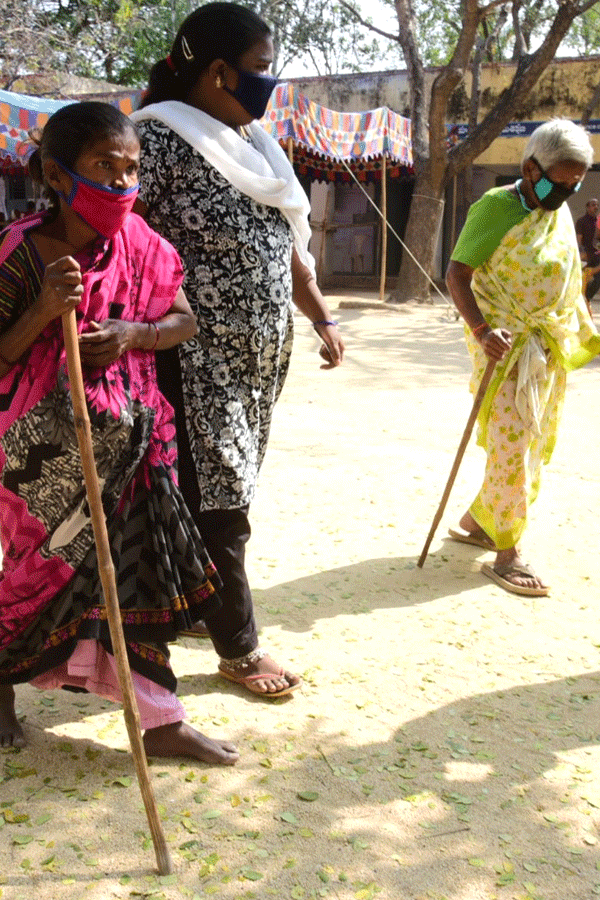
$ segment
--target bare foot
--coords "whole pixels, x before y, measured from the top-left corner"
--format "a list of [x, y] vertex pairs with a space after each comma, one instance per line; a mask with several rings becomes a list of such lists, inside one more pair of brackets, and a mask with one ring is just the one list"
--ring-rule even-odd
[[472, 536], [486, 542], [490, 542], [493, 547], [493, 542], [486, 533], [473, 518], [468, 510], [462, 517], [459, 522], [461, 528]]
[[146, 730], [143, 737], [144, 746], [148, 756], [167, 757], [188, 757], [195, 758], [208, 764], [233, 765], [239, 760], [239, 753], [235, 745], [226, 741], [213, 741], [195, 730], [184, 722], [174, 723]]
[[[242, 669], [229, 667], [226, 660], [221, 659], [219, 665], [219, 671], [229, 680], [245, 686], [254, 693], [261, 694], [278, 695], [290, 693], [291, 690], [300, 685], [301, 677], [285, 670], [266, 654], [259, 660], [250, 662]], [[245, 679], [250, 679], [246, 683]]]
[[12, 685], [0, 685], [0, 747], [5, 748], [21, 747], [25, 746], [27, 742], [23, 731], [16, 717], [15, 708], [15, 693]]
[[[521, 558], [517, 546], [506, 550], [498, 551], [494, 565], [494, 569], [507, 581], [519, 587], [548, 590], [548, 586], [531, 569]], [[519, 569], [523, 572], [518, 572], [508, 571], [512, 568]]]

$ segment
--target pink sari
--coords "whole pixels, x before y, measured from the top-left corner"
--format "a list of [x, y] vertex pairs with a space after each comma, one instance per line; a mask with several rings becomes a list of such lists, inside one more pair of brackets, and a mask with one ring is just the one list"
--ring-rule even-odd
[[[30, 680], [67, 661], [79, 640], [96, 639], [110, 652], [110, 643], [73, 422], [60, 320], [54, 320], [0, 382], [0, 535], [4, 563], [0, 579], [0, 683], [13, 683]], [[156, 387], [154, 353], [133, 349], [104, 369], [84, 369], [84, 382], [129, 655], [132, 669], [173, 691], [176, 682], [169, 666], [165, 642], [211, 612], [219, 602], [214, 590], [215, 572], [177, 487], [175, 433], [172, 410]], [[83, 273], [84, 296], [77, 310], [78, 331], [87, 331], [90, 322], [109, 318], [148, 322], [160, 319], [171, 307], [183, 276], [178, 253], [133, 213], [113, 240], [99, 243], [88, 257], [78, 257]], [[0, 332], [11, 322], [1, 322], [16, 277], [18, 249], [36, 255], [27, 233], [44, 219], [36, 214], [5, 230], [0, 248]]]

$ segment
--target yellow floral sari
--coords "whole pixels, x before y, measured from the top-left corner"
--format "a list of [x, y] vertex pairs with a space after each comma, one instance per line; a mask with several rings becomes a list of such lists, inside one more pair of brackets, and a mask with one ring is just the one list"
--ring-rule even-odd
[[[516, 546], [525, 528], [528, 507], [538, 494], [542, 465], [548, 462], [554, 449], [564, 396], [567, 372], [584, 365], [600, 352], [600, 338], [587, 311], [581, 289], [581, 268], [572, 217], [565, 203], [557, 211], [535, 210], [509, 231], [487, 261], [474, 271], [471, 286], [481, 312], [491, 327], [508, 329], [513, 334], [512, 349], [506, 358], [497, 364], [479, 415], [478, 443], [486, 449], [487, 459], [484, 483], [470, 510], [474, 518], [501, 550]], [[465, 329], [468, 349], [473, 363], [472, 392], [476, 391], [489, 360], [469, 329]]]

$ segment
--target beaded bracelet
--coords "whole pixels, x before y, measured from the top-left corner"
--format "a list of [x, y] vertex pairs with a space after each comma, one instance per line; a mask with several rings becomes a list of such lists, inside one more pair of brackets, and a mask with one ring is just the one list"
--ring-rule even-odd
[[334, 327], [338, 325], [338, 322], [334, 320], [317, 320], [312, 323], [314, 329], [315, 328], [316, 330], [316, 326], [320, 325], [327, 326], [332, 326]]
[[489, 328], [488, 322], [484, 322], [472, 330], [473, 335], [476, 336], [478, 332], [485, 328]]

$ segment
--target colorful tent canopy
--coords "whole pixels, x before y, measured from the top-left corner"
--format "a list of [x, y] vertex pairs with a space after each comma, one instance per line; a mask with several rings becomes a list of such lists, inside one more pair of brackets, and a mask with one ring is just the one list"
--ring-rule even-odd
[[[42, 128], [50, 116], [61, 107], [77, 101], [73, 99], [52, 100], [0, 90], [0, 169], [4, 171], [21, 166], [25, 166], [34, 148], [28, 137], [29, 129]], [[112, 95], [102, 95], [102, 99], [120, 108], [124, 113], [129, 114], [139, 101], [140, 92], [119, 93]]]
[[42, 127], [52, 113], [70, 101], [62, 100], [47, 100], [0, 90], [0, 157], [2, 168], [12, 168], [19, 165], [25, 166], [33, 149], [28, 137], [28, 131], [35, 127]]
[[363, 112], [338, 112], [319, 105], [298, 92], [292, 84], [284, 82], [278, 85], [272, 95], [261, 125], [287, 149], [292, 144], [294, 161], [299, 172], [318, 180], [350, 180], [350, 176], [341, 160], [345, 161], [356, 175], [364, 180], [380, 172], [383, 157], [389, 162], [388, 171], [393, 175], [410, 174], [412, 163], [410, 120], [385, 107]]
[[[275, 88], [261, 125], [287, 149], [292, 142], [294, 159], [299, 174], [318, 180], [350, 180], [344, 161], [361, 180], [380, 176], [382, 160], [386, 159], [388, 173], [392, 175], [411, 174], [412, 158], [410, 121], [385, 107], [358, 113], [338, 112], [319, 105], [299, 93], [291, 83], [283, 82]], [[83, 99], [92, 99], [92, 94], [71, 99], [52, 100], [0, 90], [0, 167], [4, 170], [26, 165], [33, 148], [28, 138], [29, 129], [43, 127], [49, 116], [62, 106]], [[141, 91], [96, 95], [96, 98], [113, 104], [128, 114], [139, 105]]]

